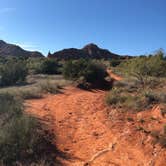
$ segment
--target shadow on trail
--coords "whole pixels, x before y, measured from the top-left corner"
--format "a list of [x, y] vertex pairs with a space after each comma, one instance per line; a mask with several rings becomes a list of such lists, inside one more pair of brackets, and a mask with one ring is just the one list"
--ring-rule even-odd
[[114, 81], [114, 80], [109, 81], [105, 80], [101, 82], [96, 82], [92, 84], [78, 84], [76, 87], [81, 89], [84, 90], [92, 92], [98, 90], [106, 91], [112, 89]]

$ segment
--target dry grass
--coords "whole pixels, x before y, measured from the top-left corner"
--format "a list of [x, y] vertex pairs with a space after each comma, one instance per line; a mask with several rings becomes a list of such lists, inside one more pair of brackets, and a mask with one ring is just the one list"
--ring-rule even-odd
[[8, 93], [19, 97], [23, 99], [30, 99], [37, 98], [41, 98], [44, 93], [51, 93], [55, 94], [58, 93], [61, 88], [70, 84], [72, 83], [70, 81], [66, 81], [61, 75], [43, 75], [39, 74], [41, 75], [29, 75], [27, 79], [27, 83], [23, 85], [13, 86], [2, 88], [0, 88], [0, 94], [3, 94]]
[[54, 81], [48, 81], [50, 80], [46, 81], [40, 84], [40, 86], [41, 92], [46, 93], [50, 93], [54, 94], [58, 93], [61, 88], [62, 88], [62, 86], [58, 84], [55, 84]]
[[[120, 109], [121, 107], [123, 110], [142, 111], [149, 108], [150, 108], [155, 104], [164, 104], [166, 101], [166, 84], [163, 83], [166, 81], [166, 79], [164, 78], [154, 78], [149, 79], [149, 80], [153, 81], [149, 83], [149, 87], [145, 88], [147, 89], [142, 89], [142, 88], [139, 83], [139, 82], [132, 78], [128, 78], [121, 81], [115, 82], [114, 85], [113, 89], [107, 94], [106, 99], [106, 103], [109, 105]], [[165, 111], [163, 109], [162, 114], [163, 115], [165, 115]], [[162, 90], [161, 88], [162, 86]]]

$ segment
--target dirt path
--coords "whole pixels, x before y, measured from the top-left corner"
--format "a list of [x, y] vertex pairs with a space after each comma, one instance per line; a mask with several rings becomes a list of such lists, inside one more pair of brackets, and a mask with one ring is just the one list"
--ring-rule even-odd
[[[32, 100], [27, 101], [28, 106], [26, 111], [41, 119], [45, 122], [49, 124], [50, 128], [56, 135], [56, 143], [59, 149], [64, 152], [68, 153], [72, 158], [71, 160], [62, 160], [65, 166], [83, 166], [87, 165], [96, 166], [164, 166], [166, 159], [165, 152], [157, 146], [157, 152], [154, 157], [154, 147], [150, 143], [150, 138], [144, 134], [139, 132], [135, 130], [135, 126], [131, 123], [124, 121], [125, 118], [120, 116], [114, 120], [110, 120], [107, 113], [108, 109], [104, 103], [104, 99], [106, 92], [102, 91], [86, 91], [82, 90], [72, 87], [68, 87], [64, 89], [62, 94], [54, 95], [49, 95], [42, 99]], [[143, 139], [146, 144], [141, 143]]]
[[108, 68], [107, 72], [110, 76], [112, 78], [117, 81], [121, 81], [123, 78], [115, 74], [110, 70]]

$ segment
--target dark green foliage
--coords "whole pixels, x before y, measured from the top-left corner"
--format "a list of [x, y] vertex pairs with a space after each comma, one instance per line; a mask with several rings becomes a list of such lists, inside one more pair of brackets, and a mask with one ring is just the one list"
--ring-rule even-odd
[[61, 70], [61, 65], [58, 61], [54, 59], [44, 58], [29, 58], [27, 61], [27, 65], [30, 73], [37, 74], [59, 74], [61, 73], [60, 68]]
[[[0, 164], [1, 162], [6, 166], [13, 166], [17, 165], [16, 162], [21, 164], [24, 165], [31, 165], [31, 163], [36, 163], [40, 160], [43, 159], [47, 162], [54, 158], [55, 160], [55, 156], [51, 156], [56, 153], [55, 152], [51, 142], [52, 141], [52, 137], [48, 136], [43, 132], [45, 131], [41, 128], [41, 124], [40, 124], [33, 118], [23, 113], [23, 109], [22, 102], [17, 99], [14, 97], [8, 94], [2, 94], [4, 95], [0, 95], [0, 129], [1, 127], [0, 134]], [[52, 148], [52, 150], [48, 150], [48, 148]]]
[[41, 72], [41, 73], [46, 74], [58, 74], [59, 72], [58, 71], [59, 65], [57, 61], [53, 59], [45, 59], [41, 65], [41, 70], [40, 68]]
[[80, 59], [82, 60], [69, 61], [65, 63], [63, 70], [63, 74], [66, 79], [75, 80], [80, 80], [80, 79], [85, 81], [86, 82], [93, 83], [98, 82], [102, 82], [107, 75], [106, 72], [105, 67], [101, 64], [84, 59]]
[[122, 61], [123, 60], [113, 59], [110, 61], [110, 65], [111, 67], [115, 67], [119, 65], [120, 65], [120, 64]]
[[8, 60], [6, 63], [0, 66], [0, 85], [3, 86], [7, 86], [12, 85], [17, 83], [22, 82], [25, 80], [28, 73], [28, 70], [26, 66], [26, 62], [23, 60]]

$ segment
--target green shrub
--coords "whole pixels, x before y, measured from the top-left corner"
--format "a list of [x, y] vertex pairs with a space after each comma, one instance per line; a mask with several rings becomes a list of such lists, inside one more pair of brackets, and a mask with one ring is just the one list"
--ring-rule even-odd
[[46, 134], [43, 129], [43, 126], [33, 118], [27, 115], [23, 114], [23, 107], [21, 101], [8, 94], [2, 94], [4, 95], [0, 95], [0, 129], [1, 127], [0, 134], [0, 164], [1, 162], [6, 166], [14, 166], [18, 164], [19, 163], [23, 165], [31, 165], [31, 163], [38, 163], [38, 161], [45, 158], [47, 163], [55, 159], [55, 147], [52, 146], [52, 139], [51, 135], [46, 135]]
[[0, 71], [0, 86], [7, 86], [15, 84], [19, 82], [23, 82], [25, 80], [28, 73], [27, 66], [26, 68], [26, 63], [24, 61], [20, 60], [10, 60], [5, 63], [5, 64], [1, 66]]
[[58, 74], [59, 72], [58, 68], [59, 70], [59, 65], [57, 61], [53, 59], [45, 59], [42, 63], [40, 67], [40, 73], [47, 74]]
[[62, 66], [58, 61], [54, 59], [44, 58], [29, 58], [27, 61], [27, 65], [30, 73], [35, 74], [59, 74], [61, 73], [60, 69], [61, 71], [61, 66]]
[[136, 78], [140, 83], [143, 87], [147, 86], [149, 82], [149, 77], [165, 77], [166, 75], [165, 70], [166, 72], [166, 62], [163, 57], [162, 57], [157, 54], [156, 55], [148, 57], [139, 57], [131, 59], [120, 64], [119, 70], [123, 71], [124, 72], [130, 76], [132, 76]]
[[85, 82], [93, 83], [98, 82], [102, 82], [106, 76], [107, 75], [106, 72], [105, 67], [103, 65], [96, 62], [93, 62], [89, 60], [84, 59], [80, 59], [82, 60], [69, 61], [65, 63], [63, 70], [63, 74], [66, 79], [73, 80], [80, 80], [80, 79], [84, 81]]
[[29, 73], [33, 74], [37, 74], [41, 73], [41, 66], [45, 59], [43, 58], [28, 58], [26, 62], [27, 62], [27, 66]]

